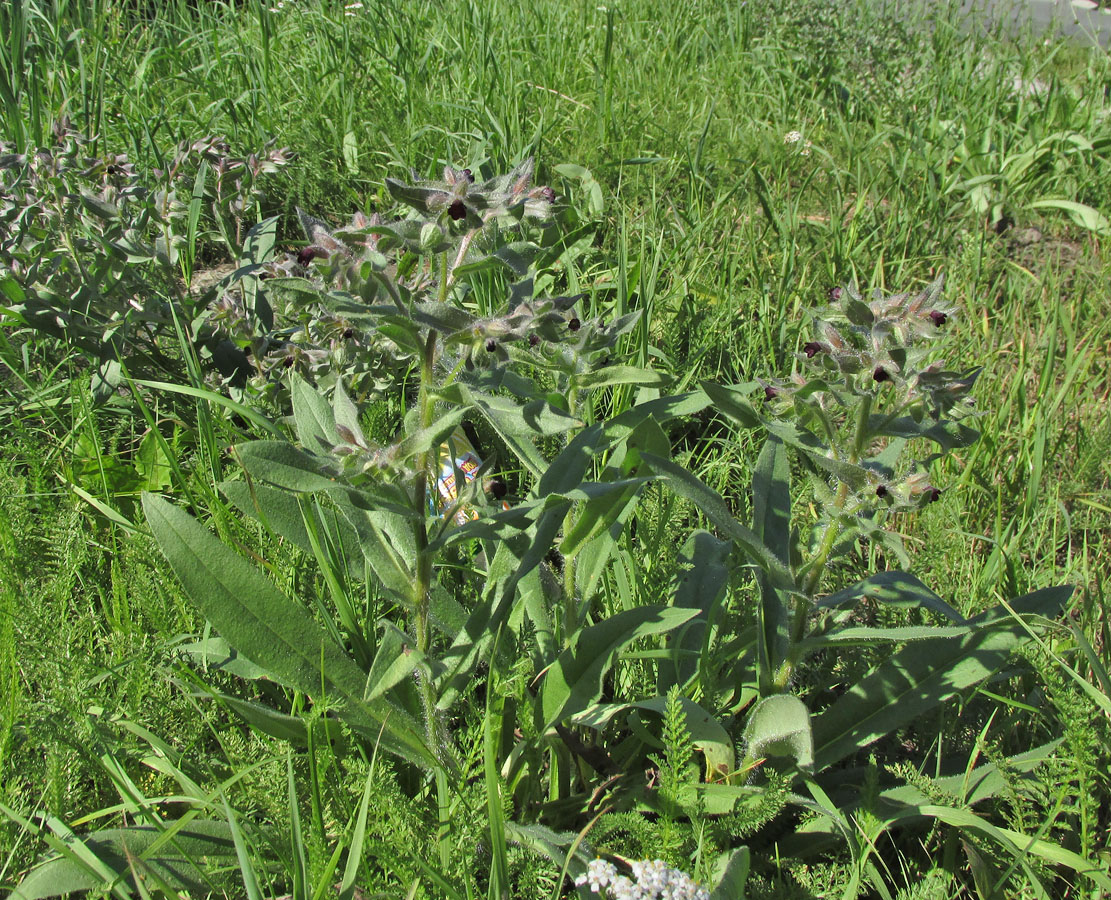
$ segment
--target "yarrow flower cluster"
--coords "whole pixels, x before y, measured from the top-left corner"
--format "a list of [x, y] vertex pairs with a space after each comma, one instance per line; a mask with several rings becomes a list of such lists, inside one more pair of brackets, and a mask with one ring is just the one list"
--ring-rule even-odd
[[591, 892], [603, 894], [612, 900], [709, 900], [709, 892], [698, 884], [687, 874], [677, 869], [669, 868], [662, 860], [648, 861], [636, 861], [631, 864], [633, 879], [619, 874], [615, 865], [603, 859], [595, 859], [588, 866], [587, 872], [575, 880], [576, 886], [588, 885]]
[[787, 132], [784, 136], [784, 143], [789, 145], [800, 144], [799, 149], [800, 154], [804, 156], [809, 156], [811, 152], [812, 144], [809, 140], [804, 140], [801, 132], [795, 130]]

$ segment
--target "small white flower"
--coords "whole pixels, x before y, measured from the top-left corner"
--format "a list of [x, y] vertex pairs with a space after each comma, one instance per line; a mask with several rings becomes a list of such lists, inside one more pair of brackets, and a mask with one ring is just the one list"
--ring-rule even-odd
[[793, 144], [802, 140], [802, 133], [796, 130], [792, 130], [785, 134], [783, 140], [785, 144]]
[[353, 10], [362, 9], [364, 6], [363, 2], [352, 2], [345, 5], [345, 10]]

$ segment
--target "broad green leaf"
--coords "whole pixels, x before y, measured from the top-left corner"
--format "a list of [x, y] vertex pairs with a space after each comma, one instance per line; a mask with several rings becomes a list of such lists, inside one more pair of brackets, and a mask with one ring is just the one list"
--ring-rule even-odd
[[630, 435], [641, 423], [651, 418], [661, 425], [673, 418], [698, 413], [710, 403], [709, 399], [701, 390], [650, 401], [627, 410], [616, 418], [586, 428], [580, 431], [544, 471], [537, 488], [537, 493], [541, 496], [552, 493], [561, 493], [572, 489], [582, 482], [596, 455], [608, 451]]
[[654, 370], [624, 365], [616, 365], [589, 372], [571, 376], [571, 388], [592, 389], [624, 384], [659, 386], [666, 384], [670, 379], [664, 374]]
[[[910, 644], [881, 663], [814, 719], [815, 763], [817, 771], [821, 771], [914, 719], [957, 693], [986, 679], [1005, 663], [1011, 652], [1028, 639], [1026, 632], [1003, 607], [997, 607], [967, 621], [976, 630], [963, 637], [951, 637], [920, 641]], [[1063, 587], [1037, 591], [1009, 604], [1020, 614], [1052, 615], [1059, 611], [1073, 588]]]
[[755, 428], [763, 425], [763, 418], [746, 398], [758, 388], [759, 384], [755, 382], [732, 386], [724, 386], [708, 381], [702, 383], [701, 387], [713, 403], [715, 410], [738, 422], [743, 428]]
[[[784, 444], [776, 437], [769, 434], [757, 459], [753, 477], [753, 509], [752, 530], [777, 560], [786, 567], [790, 564], [791, 508], [789, 462]], [[769, 695], [773, 692], [774, 679], [788, 652], [790, 620], [789, 598], [774, 586], [764, 572], [759, 572], [757, 578], [760, 594], [758, 610], [758, 681], [762, 694]]]
[[221, 637], [213, 636], [203, 640], [182, 645], [176, 649], [193, 657], [204, 670], [214, 669], [227, 672], [243, 679], [252, 680], [266, 678], [267, 674], [265, 670], [243, 657]]
[[595, 625], [581, 629], [545, 675], [541, 692], [541, 711], [546, 728], [588, 708], [601, 694], [603, 677], [618, 652], [637, 639], [671, 631], [696, 616], [699, 610], [657, 606], [649, 606], [624, 611]]
[[[1005, 760], [1003, 772], [995, 763], [989, 763], [964, 773], [930, 779], [931, 791], [935, 799], [939, 795], [952, 797], [963, 806], [972, 806], [1003, 793], [1016, 791], [1016, 781], [1020, 782], [1033, 770], [1054, 758], [1063, 740], [1059, 738], [1027, 752], [1010, 757]], [[901, 786], [880, 792], [879, 799], [882, 804], [891, 804], [897, 810], [908, 805], [925, 804], [931, 802], [918, 788], [910, 785]], [[1031, 788], [1036, 787], [1031, 779]]]
[[394, 199], [427, 215], [436, 215], [445, 209], [453, 200], [453, 195], [443, 190], [408, 185], [391, 178], [386, 178], [385, 183], [389, 192]]
[[746, 885], [751, 863], [751, 855], [748, 846], [743, 846], [734, 850], [721, 854], [714, 868], [714, 888], [710, 894], [710, 900], [744, 900]]
[[390, 623], [382, 620], [383, 634], [366, 680], [365, 699], [370, 700], [383, 695], [411, 674], [421, 660], [419, 652], [407, 646], [412, 643], [410, 638]]
[[364, 674], [302, 606], [295, 603], [242, 557], [232, 551], [187, 513], [154, 494], [143, 495], [143, 507], [155, 539], [188, 594], [225, 639], [233, 647], [285, 685], [335, 705], [352, 726], [375, 737], [381, 729], [384, 747], [419, 765], [432, 767], [437, 763], [422, 741], [417, 723], [401, 709], [382, 703], [363, 704]]
[[314, 740], [328, 742], [340, 753], [346, 744], [343, 728], [338, 720], [326, 717], [306, 718], [284, 714], [262, 704], [218, 692], [214, 695], [249, 724], [261, 732], [299, 747], [307, 746], [309, 739], [309, 728], [312, 727]]
[[262, 481], [287, 490], [305, 493], [327, 490], [338, 484], [334, 478], [322, 474], [320, 460], [284, 441], [254, 441], [234, 447], [236, 455], [252, 478]]
[[677, 650], [693, 651], [694, 657], [679, 656], [674, 667], [660, 665], [657, 681], [657, 690], [664, 696], [674, 683], [683, 686], [693, 677], [705, 658], [707, 637], [716, 623], [729, 581], [731, 545], [702, 530], [697, 530], [687, 540], [679, 552], [672, 592], [672, 603], [675, 607], [700, 609], [700, 616], [686, 625], [672, 643]]
[[[705, 761], [705, 777], [707, 781], [719, 780], [733, 773], [736, 768], [736, 760], [732, 738], [719, 721], [698, 704], [680, 695], [679, 700], [682, 705], [687, 729], [694, 747], [703, 754]], [[660, 696], [647, 700], [629, 704], [627, 708], [650, 710], [662, 717], [667, 703], [666, 696]]]
[[[165, 822], [161, 827], [143, 826], [101, 830], [81, 837], [82, 844], [109, 870], [130, 885], [132, 868], [127, 855], [137, 858], [159, 878], [175, 889], [187, 890], [206, 895], [212, 890], [206, 870], [211, 867], [233, 865], [237, 856], [227, 822], [192, 819], [186, 822]], [[102, 888], [106, 883], [71, 857], [54, 857], [33, 868], [9, 896], [15, 900], [34, 900]]]
[[1111, 234], [1111, 223], [1101, 212], [1090, 206], [1073, 200], [1061, 199], [1042, 199], [1029, 202], [1028, 206], [1032, 209], [1056, 209], [1066, 212], [1075, 223], [1100, 235], [1106, 236]]
[[295, 372], [291, 376], [290, 389], [295, 427], [298, 441], [312, 454], [330, 450], [341, 442], [335, 428], [336, 420], [334, 412], [320, 392]]
[[[243, 252], [247, 262], [257, 264], [269, 262], [273, 256], [273, 250], [276, 245], [279, 216], [271, 216], [251, 227], [248, 231], [244, 240]], [[272, 321], [268, 327], [273, 328]]]
[[997, 827], [970, 810], [931, 804], [912, 805], [889, 818], [888, 822], [893, 824], [924, 819], [936, 819], [960, 830], [978, 832], [994, 841], [1023, 865], [1026, 856], [1033, 855], [1052, 865], [1065, 867], [1085, 878], [1089, 879], [1105, 892], [1111, 891], [1111, 880], [1105, 867], [1098, 862], [1087, 859], [1055, 842], [1046, 841], [1005, 828]]
[[928, 640], [936, 638], [961, 637], [972, 633], [973, 629], [968, 626], [928, 626], [908, 626], [885, 628], [879, 627], [855, 626], [836, 629], [826, 634], [816, 635], [799, 643], [800, 650], [808, 654], [820, 649], [833, 646], [862, 646], [887, 642], [906, 642]]
[[852, 586], [825, 597], [815, 605], [819, 608], [835, 608], [848, 606], [862, 599], [869, 598], [895, 607], [921, 607], [937, 613], [954, 622], [963, 623], [966, 619], [939, 596], [913, 575], [899, 571], [888, 571], [874, 574]]
[[437, 451], [451, 436], [461, 424], [467, 412], [466, 408], [456, 408], [446, 412], [427, 427], [418, 430], [406, 436], [397, 446], [397, 459], [408, 460], [428, 451]]
[[800, 699], [790, 694], [778, 694], [762, 699], [749, 715], [744, 732], [747, 759], [755, 760], [771, 757], [790, 757], [801, 771], [810, 771], [814, 762], [814, 744], [809, 711]]
[[358, 409], [343, 388], [342, 383], [337, 382], [333, 395], [333, 407], [335, 431], [342, 427], [348, 431], [358, 444], [365, 445], [367, 443], [360, 424]]
[[727, 537], [743, 549], [751, 562], [765, 572], [773, 585], [790, 590], [794, 588], [794, 580], [787, 566], [774, 555], [756, 534], [736, 520], [723, 498], [693, 474], [677, 464], [645, 452], [642, 457], [646, 465], [664, 480], [675, 493], [691, 501], [697, 509]]

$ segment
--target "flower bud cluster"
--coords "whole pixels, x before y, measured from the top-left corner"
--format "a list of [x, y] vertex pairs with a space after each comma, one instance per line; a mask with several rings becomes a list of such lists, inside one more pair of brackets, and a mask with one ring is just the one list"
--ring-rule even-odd
[[591, 892], [602, 894], [612, 900], [709, 900], [709, 892], [698, 884], [688, 875], [677, 869], [670, 868], [661, 860], [650, 861], [646, 860], [631, 862], [632, 878], [618, 874], [615, 864], [596, 858], [588, 866], [587, 872], [575, 880], [577, 886], [587, 885]]

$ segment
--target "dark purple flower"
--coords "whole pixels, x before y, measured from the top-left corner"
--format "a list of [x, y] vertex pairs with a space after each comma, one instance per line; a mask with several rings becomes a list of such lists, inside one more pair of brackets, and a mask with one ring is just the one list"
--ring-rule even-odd
[[770, 401], [779, 396], [780, 390], [774, 386], [770, 385], [764, 385], [764, 395], [766, 401]]
[[568, 327], [572, 332], [576, 332], [580, 329], [581, 325], [580, 320], [576, 317], [572, 317], [568, 322]]
[[556, 195], [553, 189], [549, 186], [544, 186], [541, 190], [541, 195], [543, 199], [549, 203], [555, 203]]
[[882, 366], [877, 366], [873, 372], [873, 379], [879, 383], [885, 382], [891, 380], [891, 374]]
[[466, 180], [470, 183], [474, 183], [475, 178], [472, 172], [469, 168], [465, 168], [462, 172], [462, 174]]
[[829, 297], [832, 302], [836, 302], [840, 300], [844, 290], [840, 287], [832, 287], [829, 292]]
[[538, 334], [533, 333], [529, 335], [528, 342], [530, 347], [536, 347], [540, 342], [540, 338]]
[[947, 314], [937, 310], [931, 310], [927, 315], [936, 327], [941, 327], [947, 322], [948, 318]]
[[292, 368], [294, 364], [294, 359], [292, 356], [288, 356], [283, 360], [282, 365], [287, 369]]
[[355, 333], [353, 328], [346, 328], [342, 335], [345, 340], [350, 340], [354, 337]]
[[492, 353], [496, 350], [497, 342], [492, 338], [488, 338], [485, 343], [485, 348], [488, 353]]
[[888, 496], [889, 492], [888, 488], [885, 484], [881, 484], [876, 487], [875, 491], [875, 495], [879, 498], [884, 498]]
[[327, 255], [325, 251], [321, 248], [312, 246], [306, 246], [299, 251], [297, 258], [298, 263], [303, 267], [308, 267], [311, 261], [315, 258], [321, 258]]
[[448, 208], [448, 214], [452, 220], [457, 221], [464, 219], [467, 213], [465, 205], [461, 199], [456, 199]]
[[937, 487], [929, 486], [923, 490], [923, 495], [927, 502], [932, 503], [940, 499], [941, 491]]
[[824, 351], [825, 349], [821, 343], [812, 341], [803, 345], [803, 351], [810, 360], [817, 354]]
[[503, 499], [507, 493], [507, 487], [504, 481], [499, 478], [495, 477], [488, 480], [486, 486], [488, 491], [491, 496], [498, 500]]

